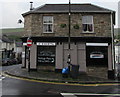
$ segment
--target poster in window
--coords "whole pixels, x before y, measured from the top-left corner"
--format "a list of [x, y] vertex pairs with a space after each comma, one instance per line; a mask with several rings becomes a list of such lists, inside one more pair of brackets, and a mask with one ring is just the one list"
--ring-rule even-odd
[[101, 52], [94, 52], [90, 53], [90, 58], [104, 58], [104, 54]]

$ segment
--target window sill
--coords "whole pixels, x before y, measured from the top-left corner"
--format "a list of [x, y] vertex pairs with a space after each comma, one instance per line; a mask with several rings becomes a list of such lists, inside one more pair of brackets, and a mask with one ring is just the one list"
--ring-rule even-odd
[[95, 32], [83, 32], [80, 34], [95, 34]]
[[44, 32], [42, 33], [49, 34], [53, 34], [55, 32]]

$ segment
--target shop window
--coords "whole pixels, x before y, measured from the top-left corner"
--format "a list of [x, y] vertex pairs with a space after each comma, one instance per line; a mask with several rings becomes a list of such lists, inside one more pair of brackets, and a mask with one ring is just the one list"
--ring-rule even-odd
[[55, 47], [46, 47], [42, 46], [44, 47], [40, 46], [39, 45], [37, 52], [37, 58], [38, 56], [37, 60], [38, 64], [43, 65], [55, 65]]
[[44, 16], [43, 19], [43, 33], [53, 33], [53, 16]]
[[93, 29], [93, 16], [82, 16], [82, 25], [83, 33], [90, 32], [94, 32]]

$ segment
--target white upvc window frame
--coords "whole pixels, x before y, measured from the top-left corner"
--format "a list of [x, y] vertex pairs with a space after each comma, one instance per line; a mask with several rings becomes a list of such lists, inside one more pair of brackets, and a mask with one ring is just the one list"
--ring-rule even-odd
[[[43, 33], [53, 33], [53, 16], [43, 16]], [[51, 22], [48, 22], [48, 20], [44, 20], [48, 18], [52, 18], [50, 19], [51, 20]], [[52, 26], [50, 30], [48, 27], [50, 27], [50, 25]], [[45, 25], [46, 25], [46, 27], [47, 28], [45, 32]], [[46, 23], [45, 21], [47, 21]], [[51, 31], [50, 31], [51, 30]]]
[[[91, 15], [84, 15], [86, 16], [82, 16], [82, 33], [94, 33], [94, 27], [93, 16]], [[84, 26], [85, 27], [86, 25], [86, 32], [85, 30]], [[91, 27], [90, 28], [90, 26], [91, 26]], [[90, 32], [90, 30], [91, 30], [91, 31]]]

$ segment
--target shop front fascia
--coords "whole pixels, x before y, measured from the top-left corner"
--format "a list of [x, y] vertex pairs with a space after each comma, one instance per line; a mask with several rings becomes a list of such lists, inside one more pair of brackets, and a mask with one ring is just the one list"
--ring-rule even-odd
[[[55, 49], [55, 61], [54, 59], [55, 71], [57, 72], [61, 72], [62, 68], [67, 67], [68, 48], [68, 37], [31, 37], [32, 41], [33, 41], [33, 45], [30, 48], [30, 54], [31, 52], [30, 61], [30, 69], [37, 70], [38, 61], [36, 60], [38, 60], [37, 55], [38, 52], [37, 48], [38, 46], [45, 47], [54, 47]], [[111, 48], [112, 38], [110, 37], [71, 37], [71, 47], [70, 51], [71, 57], [71, 64], [78, 65], [80, 66], [79, 71], [82, 72], [86, 72], [87, 65], [86, 61], [87, 59], [86, 54], [86, 52], [87, 42], [88, 44], [93, 43], [97, 44], [102, 44], [106, 46], [108, 50], [108, 65], [107, 63], [108, 67], [108, 71], [113, 71], [112, 56]], [[26, 55], [27, 51], [26, 49], [29, 48], [25, 45], [26, 43], [27, 37], [23, 37], [22, 39], [23, 43], [23, 45], [25, 48], [25, 57], [24, 57], [25, 59], [23, 63], [25, 63], [22, 65], [26, 68], [28, 68], [28, 67], [27, 63], [28, 65], [27, 54]]]

